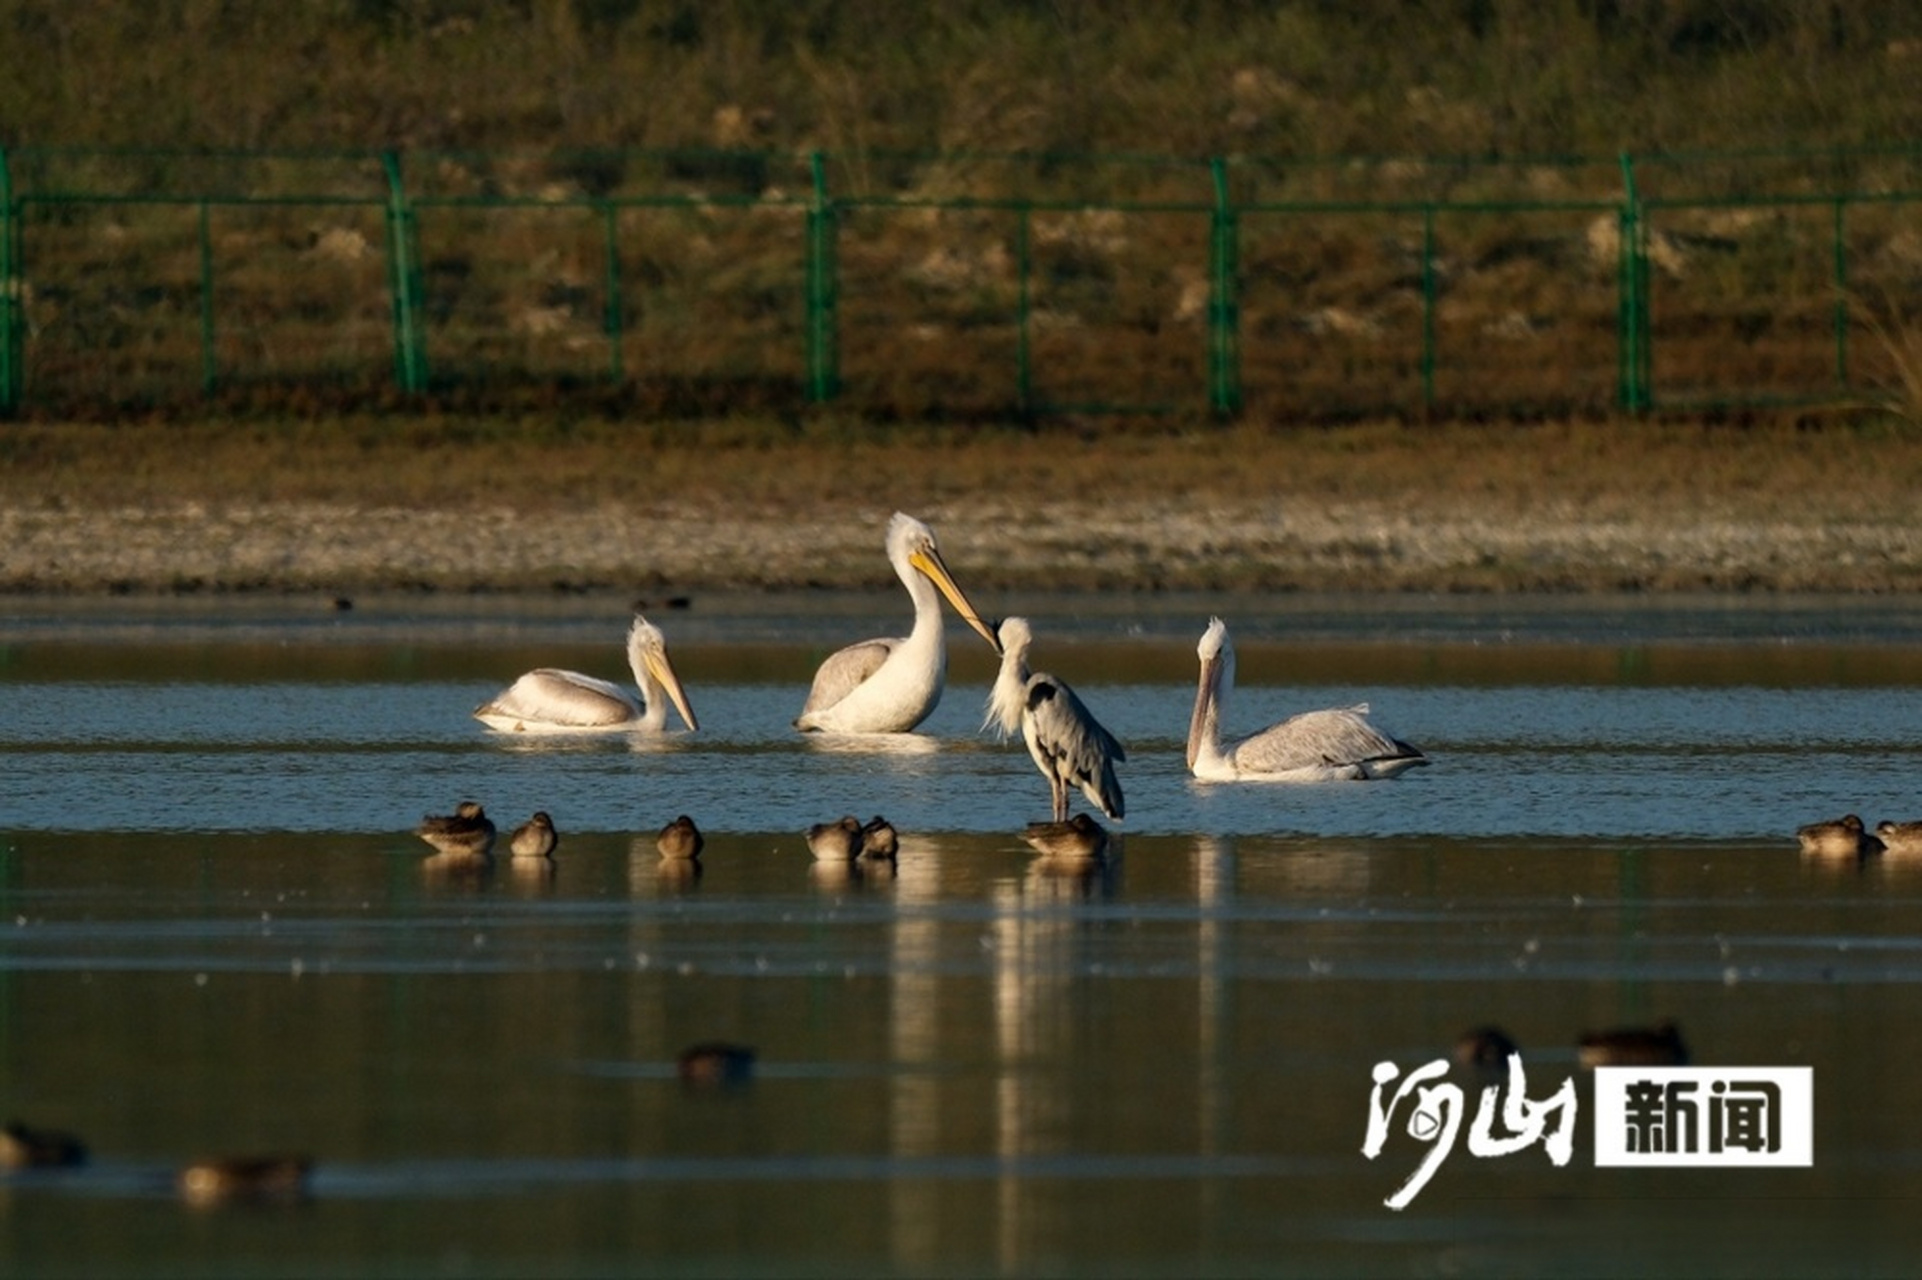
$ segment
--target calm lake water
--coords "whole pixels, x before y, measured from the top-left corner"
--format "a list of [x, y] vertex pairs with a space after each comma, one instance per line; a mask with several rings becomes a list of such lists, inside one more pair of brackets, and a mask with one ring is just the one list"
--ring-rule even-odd
[[[1922, 1242], [1922, 1130], [1911, 1066], [1922, 1040], [1922, 861], [1805, 862], [1793, 829], [1819, 817], [1922, 818], [1922, 610], [1902, 601], [976, 600], [1035, 620], [1037, 663], [1067, 677], [1129, 749], [1118, 855], [1097, 871], [1053, 868], [1019, 838], [1048, 797], [1024, 750], [979, 731], [992, 655], [955, 629], [949, 694], [923, 732], [899, 743], [833, 742], [791, 731], [813, 664], [838, 644], [905, 623], [894, 597], [708, 598], [655, 611], [703, 725], [700, 733], [539, 741], [489, 733], [467, 713], [526, 667], [553, 663], [620, 679], [624, 608], [599, 600], [309, 601], [16, 602], [0, 622], [0, 1088], [9, 1116], [82, 1134], [94, 1158], [80, 1169], [0, 1176], [0, 1275], [1270, 1275], [1909, 1274]], [[1815, 1167], [1791, 1171], [1595, 1168], [1580, 1031], [1675, 1017], [1699, 1064], [1814, 1067]], [[1457, 1150], [1407, 1210], [1383, 1207], [1425, 1150], [1399, 1129], [1378, 1160], [1362, 1156], [1373, 1065], [1420, 1066], [1486, 1021], [1520, 1042], [1537, 1099], [1573, 1076], [1584, 1109], [1571, 1162], [1556, 1168], [1538, 1146], [1495, 1160]], [[1391, 784], [1205, 786], [1181, 767], [1198, 637], [1212, 610], [1228, 617], [1242, 655], [1230, 731], [1357, 700], [1435, 761]], [[412, 826], [470, 796], [506, 827], [546, 808], [563, 834], [554, 873], [436, 874]], [[170, 1181], [190, 1157], [262, 1150], [311, 1154], [311, 1194], [296, 1202], [190, 1209]], [[804, 847], [806, 825], [883, 812], [903, 833], [892, 873], [824, 878]], [[674, 1065], [681, 1048], [717, 1038], [756, 1047], [754, 1079], [732, 1090], [685, 1088]], [[709, 835], [698, 876], [662, 867], [653, 833], [684, 811]]]

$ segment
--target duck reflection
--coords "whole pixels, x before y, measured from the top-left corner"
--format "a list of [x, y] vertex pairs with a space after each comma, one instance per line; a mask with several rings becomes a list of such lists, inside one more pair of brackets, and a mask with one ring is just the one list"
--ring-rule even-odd
[[511, 858], [509, 863], [511, 874], [518, 889], [525, 892], [545, 893], [553, 890], [558, 874], [558, 862], [550, 857], [523, 857]]
[[488, 855], [454, 852], [442, 852], [425, 857], [420, 864], [423, 880], [431, 886], [479, 888], [491, 881], [496, 861]]
[[687, 892], [697, 889], [706, 871], [699, 859], [663, 859], [658, 862], [654, 875], [655, 880], [660, 889], [667, 892]]
[[858, 888], [864, 885], [868, 879], [867, 869], [857, 860], [820, 859], [812, 863], [809, 869], [809, 877], [816, 887], [828, 891], [837, 891]]

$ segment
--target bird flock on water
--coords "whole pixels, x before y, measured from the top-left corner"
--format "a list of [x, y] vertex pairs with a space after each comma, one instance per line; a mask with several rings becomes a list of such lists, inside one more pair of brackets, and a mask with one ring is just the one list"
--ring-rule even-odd
[[[1024, 839], [1046, 857], [1088, 861], [1107, 857], [1112, 835], [1089, 814], [1070, 814], [1075, 792], [1113, 823], [1123, 821], [1127, 805], [1118, 769], [1127, 759], [1125, 747], [1062, 677], [1030, 666], [1034, 632], [1028, 618], [985, 621], [951, 573], [931, 527], [910, 515], [895, 513], [885, 533], [886, 556], [914, 605], [909, 634], [863, 640], [839, 649], [822, 661], [793, 725], [799, 731], [826, 734], [897, 734], [913, 732], [935, 710], [946, 686], [947, 657], [942, 600], [991, 646], [1001, 660], [982, 723], [1005, 739], [1018, 734], [1049, 789], [1051, 816], [1024, 829]], [[1223, 707], [1233, 687], [1234, 653], [1225, 622], [1212, 619], [1197, 650], [1202, 668], [1187, 743], [1188, 768], [1202, 781], [1315, 781], [1388, 779], [1429, 760], [1420, 750], [1376, 727], [1365, 705], [1305, 712], [1239, 739], [1222, 737]], [[527, 672], [472, 713], [492, 730], [518, 734], [666, 731], [670, 707], [688, 731], [699, 730], [698, 720], [658, 627], [637, 615], [625, 644], [633, 689], [574, 671], [543, 667]], [[497, 830], [478, 802], [465, 799], [452, 814], [426, 816], [416, 831], [435, 851], [429, 866], [446, 872], [491, 866]], [[898, 852], [898, 833], [880, 815], [865, 823], [849, 815], [815, 824], [805, 834], [809, 851], [820, 868], [890, 865]], [[560, 840], [550, 815], [539, 811], [508, 840], [515, 867], [550, 863]], [[683, 814], [661, 832], [658, 845], [665, 864], [698, 859], [704, 841], [692, 819]]]
[[[818, 669], [793, 727], [828, 734], [893, 734], [913, 732], [935, 710], [945, 688], [947, 660], [941, 605], [943, 598], [1000, 657], [982, 722], [1004, 740], [1018, 734], [1049, 789], [1050, 818], [1027, 826], [1023, 838], [1047, 860], [1097, 865], [1109, 855], [1113, 836], [1090, 812], [1070, 813], [1074, 792], [1113, 823], [1123, 821], [1127, 807], [1117, 767], [1128, 760], [1124, 746], [1063, 678], [1029, 665], [1034, 629], [1022, 616], [985, 622], [947, 568], [931, 528], [911, 516], [896, 512], [885, 535], [888, 558], [915, 606], [909, 635], [861, 640], [830, 655]], [[1366, 704], [1306, 711], [1241, 737], [1223, 736], [1224, 709], [1234, 685], [1235, 653], [1225, 622], [1212, 618], [1198, 643], [1199, 678], [1186, 741], [1186, 768], [1207, 782], [1388, 780], [1430, 761], [1420, 749], [1373, 724]], [[658, 627], [636, 615], [625, 642], [634, 688], [557, 667], [530, 670], [472, 713], [492, 730], [518, 734], [666, 731], [670, 707], [690, 733], [700, 725]], [[312, 1163], [305, 1155], [223, 1156], [193, 1161], [173, 1174], [175, 1190], [191, 1204], [304, 1197]], [[899, 832], [880, 814], [865, 822], [851, 814], [810, 826], [804, 838], [818, 870], [844, 875], [861, 866], [891, 868], [900, 850]], [[434, 850], [427, 868], [457, 874], [492, 867], [498, 830], [479, 802], [465, 799], [450, 814], [425, 816], [415, 831]], [[1872, 834], [1857, 814], [1798, 828], [1800, 850], [1810, 858], [1864, 859], [1884, 853], [1922, 853], [1922, 822], [1880, 822]], [[1687, 1063], [1688, 1051], [1674, 1022], [1586, 1033], [1577, 1046], [1582, 1067]], [[84, 1163], [88, 1149], [75, 1136], [14, 1123], [0, 1131], [0, 1169], [60, 1168]], [[678, 1075], [690, 1088], [735, 1086], [751, 1078], [756, 1054], [752, 1048], [718, 1041], [691, 1045], [677, 1060]], [[550, 813], [538, 811], [507, 835], [508, 854], [515, 868], [550, 875], [561, 838]], [[1483, 1026], [1464, 1033], [1453, 1050], [1458, 1068], [1500, 1075], [1517, 1050], [1499, 1027]], [[683, 813], [660, 829], [655, 843], [664, 868], [697, 868], [706, 840], [692, 817]]]
[[[871, 638], [842, 647], [821, 662], [793, 726], [803, 732], [830, 734], [899, 734], [912, 732], [934, 711], [945, 689], [947, 666], [942, 600], [999, 655], [999, 668], [986, 703], [983, 725], [1005, 740], [1018, 734], [1049, 790], [1050, 816], [1024, 829], [1026, 842], [1048, 857], [1099, 861], [1112, 849], [1112, 834], [1090, 814], [1071, 814], [1074, 793], [1111, 822], [1122, 822], [1127, 808], [1119, 770], [1127, 750], [1065, 679], [1030, 665], [1035, 630], [1025, 617], [985, 621], [947, 566], [932, 528], [913, 516], [896, 512], [885, 533], [887, 558], [914, 605], [913, 623], [907, 636]], [[1225, 621], [1212, 617], [1197, 644], [1198, 682], [1186, 740], [1186, 767], [1205, 782], [1313, 782], [1389, 780], [1430, 761], [1421, 749], [1377, 726], [1366, 703], [1304, 711], [1241, 737], [1224, 733], [1225, 709], [1234, 687], [1235, 650]], [[492, 730], [518, 734], [666, 731], [670, 707], [689, 732], [700, 724], [658, 627], [636, 615], [625, 644], [633, 689], [574, 671], [543, 667], [527, 672], [472, 713]], [[1881, 821], [1872, 833], [1854, 813], [1798, 828], [1800, 850], [1811, 859], [1866, 859], [1883, 853], [1922, 853], [1922, 822]], [[898, 850], [898, 833], [879, 815], [867, 824], [850, 815], [812, 825], [804, 836], [818, 869], [890, 865]], [[449, 871], [491, 866], [496, 829], [478, 802], [466, 799], [451, 814], [426, 816], [416, 831], [435, 849], [429, 867]], [[551, 866], [559, 838], [550, 814], [537, 812], [508, 838], [516, 867]], [[704, 841], [692, 819], [683, 814], [661, 832], [658, 844], [665, 866], [696, 866]]]

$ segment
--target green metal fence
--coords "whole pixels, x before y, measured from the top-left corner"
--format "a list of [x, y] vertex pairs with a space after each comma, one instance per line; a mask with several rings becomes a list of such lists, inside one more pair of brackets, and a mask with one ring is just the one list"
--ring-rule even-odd
[[833, 403], [888, 416], [1170, 411], [1296, 418], [1433, 413], [1494, 415], [1868, 400], [1900, 376], [1882, 335], [1922, 323], [1922, 148], [1479, 162], [1429, 159], [764, 153], [713, 151], [206, 153], [24, 148], [0, 151], [0, 413], [236, 396], [290, 400], [594, 393], [695, 408]]

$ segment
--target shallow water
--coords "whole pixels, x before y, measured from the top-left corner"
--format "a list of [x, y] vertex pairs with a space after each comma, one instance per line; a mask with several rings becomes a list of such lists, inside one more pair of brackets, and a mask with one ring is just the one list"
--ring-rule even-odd
[[[1922, 1143], [1905, 1056], [1922, 1038], [1922, 863], [1813, 864], [1797, 855], [1793, 827], [1820, 816], [1919, 817], [1917, 616], [1896, 602], [1647, 607], [1300, 600], [1229, 612], [1243, 655], [1230, 729], [1357, 699], [1436, 761], [1388, 785], [1202, 786], [1181, 770], [1198, 602], [1085, 601], [1060, 625], [1035, 601], [1038, 660], [1069, 677], [1130, 750], [1119, 855], [1098, 871], [1049, 866], [1017, 834], [1046, 810], [1046, 788], [1021, 749], [978, 732], [989, 657], [961, 630], [942, 708], [907, 745], [806, 739], [788, 728], [815, 660], [836, 642], [895, 624], [888, 600], [733, 601], [660, 616], [703, 724], [699, 734], [541, 741], [489, 733], [466, 711], [538, 660], [616, 674], [620, 618], [589, 602], [364, 602], [344, 614], [277, 602], [33, 605], [0, 626], [0, 1084], [10, 1113], [86, 1136], [95, 1159], [80, 1170], [0, 1176], [0, 1270], [9, 1275], [540, 1274], [1533, 1274], [1906, 1273], [1921, 1239]], [[1421, 1154], [1405, 1136], [1373, 1163], [1360, 1155], [1373, 1063], [1421, 1064], [1475, 1023], [1498, 1021], [1523, 1045], [1535, 1097], [1572, 1075], [1579, 1030], [1675, 1016], [1700, 1063], [1815, 1067], [1816, 1167], [1785, 1171], [1596, 1169], [1585, 1119], [1567, 1168], [1534, 1149], [1491, 1161], [1458, 1151], [1407, 1211], [1382, 1206]], [[436, 873], [411, 826], [471, 795], [506, 825], [545, 807], [564, 833], [554, 872]], [[199, 1213], [173, 1197], [172, 1169], [199, 1153], [270, 1148], [313, 1153], [312, 1193], [301, 1202]], [[799, 833], [842, 812], [885, 813], [904, 833], [891, 873], [823, 877]], [[690, 1091], [675, 1074], [679, 1049], [715, 1037], [753, 1044], [760, 1061], [745, 1088]], [[678, 811], [695, 815], [710, 839], [697, 876], [661, 865], [652, 833]]]

